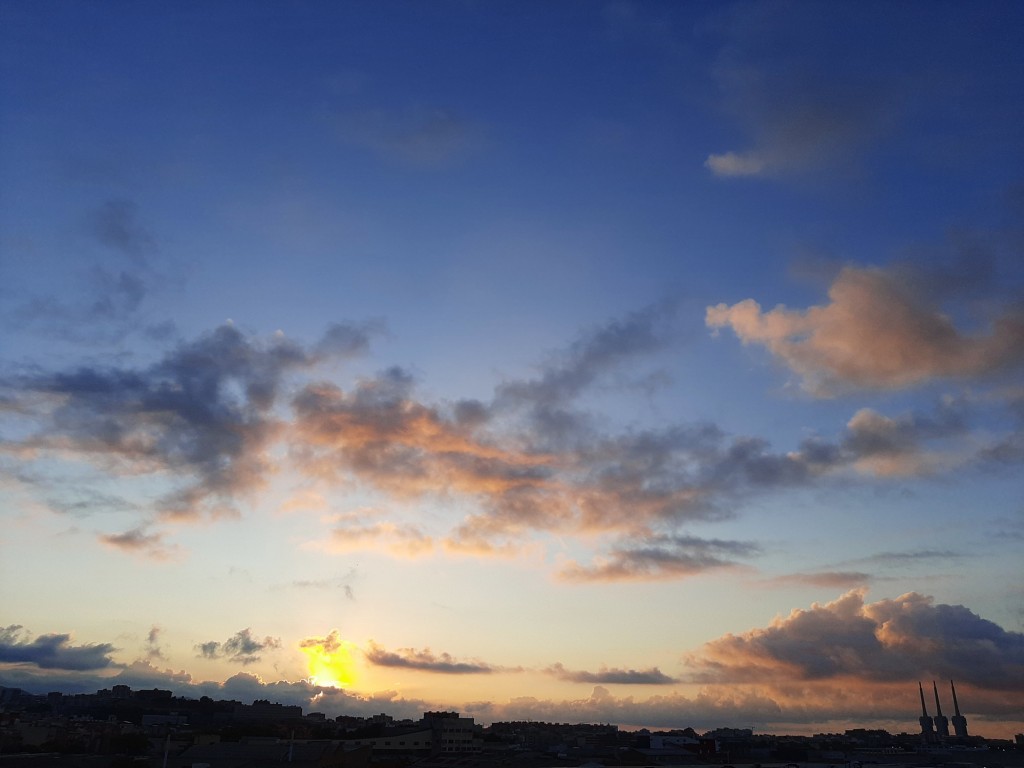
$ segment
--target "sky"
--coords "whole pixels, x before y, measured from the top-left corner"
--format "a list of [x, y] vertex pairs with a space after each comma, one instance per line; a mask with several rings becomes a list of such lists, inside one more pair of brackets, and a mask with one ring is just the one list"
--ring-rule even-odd
[[504, 2], [121, 2], [0, 0], [0, 686], [84, 693], [116, 684], [241, 700], [265, 698], [325, 713], [411, 717], [441, 707], [489, 721], [613, 722], [625, 728], [752, 727], [757, 732], [810, 734], [864, 726], [918, 732], [918, 682], [938, 682], [944, 714], [952, 715], [951, 678], [972, 734], [1008, 738], [1024, 729], [1024, 4], [1013, 2]]

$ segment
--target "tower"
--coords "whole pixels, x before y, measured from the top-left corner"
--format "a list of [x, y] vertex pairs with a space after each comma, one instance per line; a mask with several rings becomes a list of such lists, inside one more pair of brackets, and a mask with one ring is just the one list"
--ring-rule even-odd
[[937, 714], [934, 716], [933, 721], [937, 736], [941, 741], [949, 737], [948, 719], [942, 715], [940, 702], [935, 681], [933, 679], [933, 688]]
[[964, 738], [968, 736], [967, 723], [966, 717], [962, 716], [960, 712], [956, 695], [955, 687], [951, 679], [950, 682], [955, 712], [952, 721], [956, 737], [960, 738]]
[[922, 684], [919, 682], [919, 689], [922, 708], [922, 715], [919, 719], [921, 729], [922, 741], [929, 742], [934, 740], [933, 720], [927, 713]]

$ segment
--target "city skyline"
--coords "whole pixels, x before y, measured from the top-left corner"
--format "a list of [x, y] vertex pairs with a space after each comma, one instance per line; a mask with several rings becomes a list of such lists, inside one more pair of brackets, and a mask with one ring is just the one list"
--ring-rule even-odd
[[869, 727], [912, 731], [929, 682], [953, 680], [972, 735], [1010, 739], [1024, 720], [1024, 141], [1024, 7], [1018, 3], [414, 2], [286, 4], [227, 0], [199, 5], [2, 0], [0, 21], [0, 684], [35, 691], [157, 687], [183, 695], [279, 701], [334, 715], [456, 710], [481, 721], [613, 722], [626, 727], [748, 727], [795, 734]]

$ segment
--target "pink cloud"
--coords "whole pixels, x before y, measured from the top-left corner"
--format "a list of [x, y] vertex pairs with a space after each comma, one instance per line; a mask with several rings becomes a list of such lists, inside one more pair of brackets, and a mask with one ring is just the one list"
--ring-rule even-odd
[[730, 306], [723, 303], [707, 308], [706, 323], [712, 330], [730, 326], [744, 344], [761, 344], [802, 377], [805, 388], [818, 395], [846, 387], [894, 389], [917, 385], [933, 378], [966, 378], [982, 376], [1024, 361], [1024, 314], [1019, 310], [1008, 310], [996, 318], [986, 334], [964, 334], [942, 310], [891, 271], [877, 268], [846, 267], [838, 274], [829, 291], [829, 303], [799, 311], [780, 306], [766, 312], [751, 298]]

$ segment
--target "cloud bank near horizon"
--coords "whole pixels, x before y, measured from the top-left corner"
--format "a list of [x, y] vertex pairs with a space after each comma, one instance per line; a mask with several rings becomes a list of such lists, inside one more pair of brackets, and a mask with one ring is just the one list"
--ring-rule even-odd
[[[127, 663], [114, 662], [112, 644], [68, 645], [68, 635], [42, 635], [37, 642], [16, 641], [21, 627], [7, 627], [0, 662], [0, 679], [5, 685], [87, 692], [114, 684], [172, 689], [177, 695], [225, 697], [249, 701], [265, 698], [334, 714], [374, 714], [383, 708], [396, 716], [418, 717], [426, 708], [454, 705], [483, 721], [527, 719], [614, 722], [622, 725], [679, 727], [680, 722], [708, 727], [755, 721], [763, 727], [806, 724], [912, 722], [915, 715], [915, 681], [955, 679], [967, 714], [975, 722], [1011, 722], [1019, 710], [1014, 696], [1024, 682], [1024, 635], [1004, 629], [960, 605], [937, 604], [932, 597], [914, 593], [867, 603], [864, 590], [853, 590], [826, 604], [816, 604], [739, 635], [727, 634], [682, 657], [684, 673], [674, 678], [657, 669], [603, 667], [595, 671], [571, 670], [558, 662], [539, 670], [497, 666], [480, 661], [460, 661], [447, 653], [413, 649], [387, 650], [370, 641], [363, 651], [368, 663], [449, 675], [544, 674], [568, 683], [592, 687], [588, 695], [572, 699], [512, 698], [506, 701], [451, 702], [405, 699], [399, 691], [361, 692], [317, 685], [307, 680], [266, 682], [257, 673], [241, 672], [222, 682], [196, 680], [184, 671], [157, 668], [152, 655]], [[324, 637], [297, 641], [295, 650], [314, 645], [328, 655], [343, 647], [336, 629]], [[237, 654], [254, 654], [260, 647], [280, 649], [283, 644], [255, 641], [245, 629], [234, 636]], [[672, 690], [645, 698], [611, 693], [609, 686], [653, 686]]]

